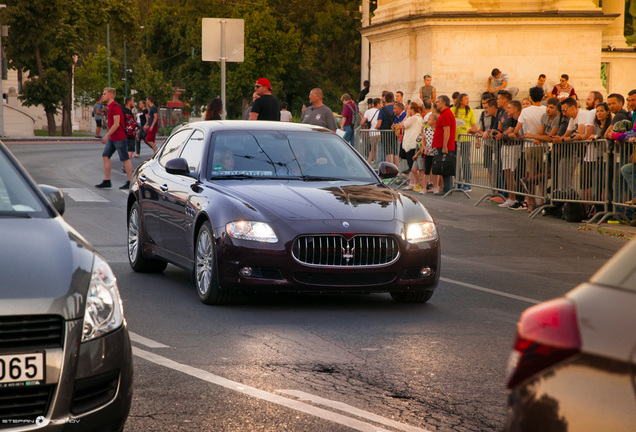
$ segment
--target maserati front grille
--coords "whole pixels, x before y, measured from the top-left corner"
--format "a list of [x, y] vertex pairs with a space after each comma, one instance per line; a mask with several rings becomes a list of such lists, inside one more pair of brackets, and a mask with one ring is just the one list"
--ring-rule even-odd
[[389, 265], [398, 259], [400, 252], [398, 240], [390, 236], [364, 235], [357, 235], [348, 240], [343, 235], [314, 235], [312, 236], [301, 236], [296, 239], [292, 247], [292, 253], [295, 259], [301, 263], [312, 266], [331, 267], [376, 267]]

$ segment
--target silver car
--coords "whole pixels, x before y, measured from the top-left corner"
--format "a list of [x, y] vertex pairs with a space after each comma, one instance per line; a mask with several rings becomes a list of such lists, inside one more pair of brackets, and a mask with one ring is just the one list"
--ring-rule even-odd
[[508, 414], [505, 431], [602, 431], [623, 432], [636, 431], [636, 241], [631, 241], [586, 283], [579, 286], [563, 297], [536, 305], [523, 312], [517, 327], [517, 335], [510, 363]]
[[28, 430], [119, 431], [123, 429], [131, 405], [133, 372], [131, 347], [116, 280], [109, 266], [80, 235], [63, 221], [64, 201], [61, 191], [49, 186], [37, 186], [4, 145], [0, 142], [0, 430]]

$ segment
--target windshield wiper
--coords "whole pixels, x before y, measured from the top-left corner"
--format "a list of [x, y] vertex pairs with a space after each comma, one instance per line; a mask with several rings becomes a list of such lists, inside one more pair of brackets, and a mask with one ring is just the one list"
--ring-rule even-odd
[[301, 178], [305, 181], [350, 181], [350, 179], [338, 178], [339, 177], [318, 176], [308, 176], [306, 175]]
[[29, 212], [19, 211], [0, 211], [0, 217], [15, 218], [32, 218], [31, 214]]

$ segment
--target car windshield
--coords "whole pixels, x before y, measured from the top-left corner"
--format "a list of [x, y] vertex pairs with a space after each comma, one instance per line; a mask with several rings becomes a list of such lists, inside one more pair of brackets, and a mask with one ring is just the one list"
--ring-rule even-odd
[[30, 186], [9, 160], [6, 154], [0, 150], [0, 218], [19, 218], [42, 217], [50, 217], [46, 209]]
[[221, 131], [214, 134], [208, 161], [207, 178], [212, 180], [253, 178], [254, 179], [297, 179], [305, 181], [337, 180], [350, 181], [359, 181], [369, 183], [377, 182], [375, 175], [350, 146], [333, 134], [313, 131], [288, 132], [274, 131]]

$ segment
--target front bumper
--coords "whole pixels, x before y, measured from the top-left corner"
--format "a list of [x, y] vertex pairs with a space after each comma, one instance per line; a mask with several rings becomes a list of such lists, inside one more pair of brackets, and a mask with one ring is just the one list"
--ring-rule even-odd
[[302, 264], [293, 258], [291, 252], [291, 241], [282, 246], [243, 241], [237, 241], [224, 236], [217, 246], [217, 261], [219, 268], [219, 282], [223, 290], [250, 292], [272, 291], [277, 292], [358, 292], [362, 293], [381, 292], [402, 292], [434, 290], [439, 282], [441, 254], [438, 240], [413, 244], [404, 241], [400, 241], [400, 256], [396, 261], [388, 265], [368, 266], [317, 266]]
[[66, 321], [64, 348], [46, 349], [46, 378], [42, 386], [18, 388], [11, 390], [17, 393], [38, 390], [42, 396], [48, 398], [44, 415], [18, 418], [3, 418], [0, 422], [0, 429], [14, 432], [35, 430], [56, 431], [114, 431], [122, 429], [128, 416], [132, 398], [132, 389], [133, 367], [131, 346], [126, 325], [109, 334], [89, 342], [81, 343], [82, 320]]

